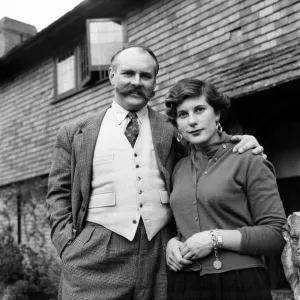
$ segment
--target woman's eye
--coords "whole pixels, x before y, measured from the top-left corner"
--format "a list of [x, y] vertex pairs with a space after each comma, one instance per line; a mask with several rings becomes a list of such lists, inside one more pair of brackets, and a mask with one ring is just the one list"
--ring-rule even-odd
[[181, 112], [177, 114], [177, 118], [182, 118], [186, 116], [186, 114], [187, 113]]
[[293, 242], [298, 242], [299, 238], [300, 237], [291, 237]]
[[198, 107], [197, 109], [196, 107], [196, 112], [201, 112], [205, 109], [204, 108]]

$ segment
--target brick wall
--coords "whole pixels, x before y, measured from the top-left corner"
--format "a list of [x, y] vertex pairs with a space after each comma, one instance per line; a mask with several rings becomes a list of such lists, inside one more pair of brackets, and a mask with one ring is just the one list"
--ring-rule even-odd
[[11, 80], [6, 82], [0, 86], [1, 111], [0, 126], [1, 145], [0, 150], [0, 186], [9, 183], [45, 174], [49, 171], [52, 148], [57, 130], [65, 123], [72, 119], [79, 117], [105, 107], [111, 101], [112, 97], [111, 87], [108, 81], [101, 85], [89, 90], [82, 92], [60, 102], [52, 104], [54, 94], [53, 73], [53, 60], [49, 59]]
[[[143, 43], [150, 47], [157, 55], [160, 62], [161, 68], [157, 81], [157, 93], [151, 104], [156, 110], [160, 111], [164, 110], [163, 101], [164, 96], [172, 84], [181, 78], [186, 77], [213, 78], [218, 75], [217, 71], [227, 69], [242, 63], [248, 58], [269, 50], [274, 49], [298, 38], [300, 34], [300, 25], [298, 20], [300, 16], [300, 2], [293, 0], [256, 0], [244, 1], [230, 0], [226, 1], [214, 0], [190, 0], [186, 1], [176, 0], [152, 0], [130, 13], [128, 17], [128, 39], [130, 43]], [[51, 105], [54, 96], [53, 75], [53, 62], [50, 58], [18, 75], [10, 81], [0, 83], [0, 99], [1, 103], [0, 124], [1, 145], [0, 150], [0, 186], [6, 184], [46, 174], [49, 170], [52, 148], [56, 133], [59, 127], [70, 120], [104, 108], [112, 101], [112, 89], [109, 81]], [[226, 91], [231, 95], [236, 87], [228, 85]], [[222, 89], [222, 81], [217, 85]], [[270, 85], [275, 83], [270, 81]]]
[[[216, 75], [218, 70], [230, 68], [264, 51], [281, 46], [300, 37], [300, 2], [295, 0], [256, 0], [244, 1], [230, 0], [226, 1], [216, 0], [192, 0], [184, 1], [176, 0], [170, 1], [165, 0], [161, 1], [150, 1], [143, 7], [134, 11], [129, 15], [128, 26], [128, 34], [130, 43], [146, 43], [158, 56], [161, 67], [160, 75], [158, 79], [158, 92], [154, 104], [157, 110], [163, 110], [162, 99], [172, 84], [183, 77], [194, 77], [214, 79], [212, 75]], [[230, 95], [234, 86], [225, 89]], [[222, 90], [222, 82], [219, 86]]]

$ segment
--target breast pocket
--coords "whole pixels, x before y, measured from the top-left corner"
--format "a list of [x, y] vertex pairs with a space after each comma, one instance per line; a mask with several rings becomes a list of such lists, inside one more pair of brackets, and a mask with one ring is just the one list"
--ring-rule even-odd
[[101, 193], [96, 193], [92, 195], [90, 200], [89, 209], [99, 208], [104, 207], [115, 206], [116, 204], [116, 193], [114, 192], [107, 192], [103, 193], [103, 192]]
[[94, 159], [94, 163], [99, 163], [112, 161], [114, 159], [114, 155], [112, 153], [111, 155], [107, 155], [95, 156]]

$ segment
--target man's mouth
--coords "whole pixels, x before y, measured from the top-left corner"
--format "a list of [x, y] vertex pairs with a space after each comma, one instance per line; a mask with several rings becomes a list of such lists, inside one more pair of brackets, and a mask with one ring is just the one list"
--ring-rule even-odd
[[145, 98], [144, 94], [139, 92], [131, 92], [130, 95], [140, 97]]

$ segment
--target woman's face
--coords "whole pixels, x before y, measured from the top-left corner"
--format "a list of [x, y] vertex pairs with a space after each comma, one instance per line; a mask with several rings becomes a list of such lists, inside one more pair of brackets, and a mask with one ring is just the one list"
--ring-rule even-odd
[[208, 104], [204, 95], [198, 97], [188, 98], [184, 100], [182, 104], [177, 106], [177, 115], [176, 119], [177, 125], [179, 130], [187, 141], [196, 146], [197, 149], [207, 146], [215, 142], [218, 142], [220, 138], [217, 131], [216, 127], [216, 123], [219, 119], [220, 115], [214, 111], [213, 107]]

